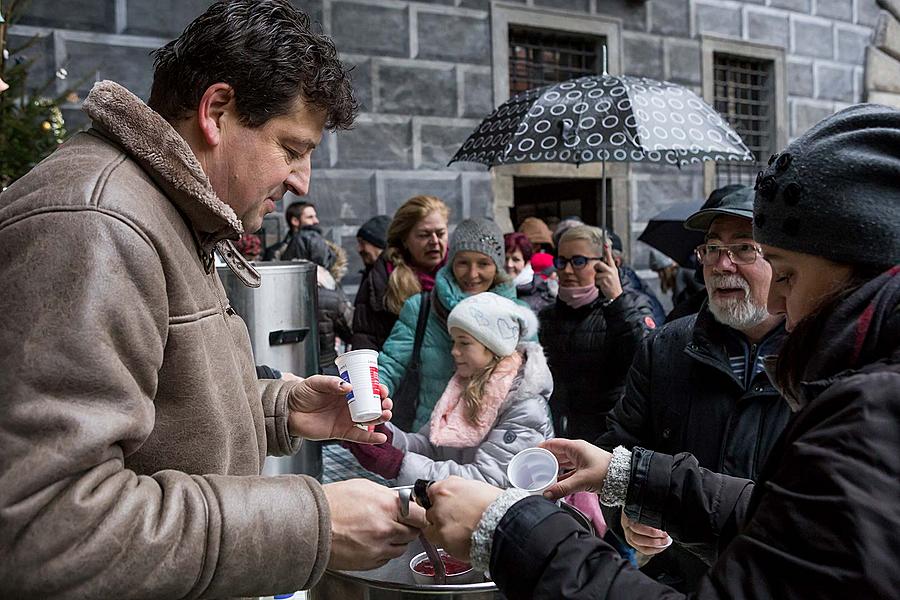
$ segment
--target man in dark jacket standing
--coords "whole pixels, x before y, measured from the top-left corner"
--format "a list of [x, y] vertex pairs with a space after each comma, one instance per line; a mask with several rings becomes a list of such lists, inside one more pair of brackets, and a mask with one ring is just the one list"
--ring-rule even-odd
[[560, 239], [555, 265], [560, 279], [560, 286], [556, 303], [540, 312], [540, 342], [544, 346], [554, 381], [551, 403], [555, 430], [558, 436], [592, 441], [605, 430], [606, 416], [622, 395], [628, 370], [644, 334], [655, 327], [651, 309], [644, 295], [623, 287], [619, 270], [615, 265], [609, 245], [604, 245], [602, 231], [595, 227], [579, 225], [567, 230]]
[[354, 303], [353, 326], [353, 334], [350, 342], [353, 349], [371, 349], [380, 350], [397, 318], [385, 319], [384, 311], [376, 311], [371, 307], [383, 305], [389, 278], [389, 269], [383, 251], [387, 246], [387, 233], [392, 219], [385, 215], [378, 215], [365, 222], [357, 232], [358, 249], [365, 267]]
[[357, 249], [361, 259], [365, 267], [364, 274], [364, 278], [368, 273], [386, 247], [387, 245], [387, 232], [391, 222], [391, 218], [386, 215], [378, 215], [369, 219], [361, 226], [356, 235], [357, 241]]
[[[752, 239], [753, 188], [745, 187], [726, 196], [716, 208], [701, 209], [685, 221], [685, 228], [706, 231], [706, 242], [698, 248], [697, 257], [703, 268], [709, 299], [699, 313], [673, 321], [646, 338], [628, 375], [625, 394], [608, 417], [608, 430], [595, 443], [610, 451], [617, 446], [645, 448], [668, 454], [689, 452], [708, 470], [754, 480], [791, 414], [762, 367], [765, 358], [776, 354], [785, 335], [783, 317], [768, 314], [766, 304], [772, 268], [761, 258], [758, 245]], [[658, 555], [644, 567], [645, 573], [683, 591], [692, 590], [715, 557], [697, 547], [689, 549], [676, 542], [668, 549], [644, 545], [647, 528], [636, 534], [627, 518], [620, 518], [621, 511], [607, 511], [607, 522], [637, 550], [640, 564]], [[668, 541], [666, 532], [656, 530], [654, 536]]]

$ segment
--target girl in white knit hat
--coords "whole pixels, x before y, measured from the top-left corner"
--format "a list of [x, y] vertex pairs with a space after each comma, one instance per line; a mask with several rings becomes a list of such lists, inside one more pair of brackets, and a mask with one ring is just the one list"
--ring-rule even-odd
[[552, 377], [539, 343], [523, 341], [535, 337], [538, 320], [530, 309], [491, 292], [484, 292], [461, 300], [448, 316], [447, 326], [453, 341], [452, 354], [457, 369], [433, 410], [430, 421], [416, 433], [405, 433], [389, 424], [377, 427], [388, 435], [388, 442], [380, 445], [347, 444], [362, 466], [389, 479], [396, 479], [399, 485], [412, 484], [417, 479], [442, 479], [452, 475], [481, 480], [503, 487], [509, 486], [506, 474], [507, 465], [515, 454], [554, 436], [548, 402], [553, 386]]

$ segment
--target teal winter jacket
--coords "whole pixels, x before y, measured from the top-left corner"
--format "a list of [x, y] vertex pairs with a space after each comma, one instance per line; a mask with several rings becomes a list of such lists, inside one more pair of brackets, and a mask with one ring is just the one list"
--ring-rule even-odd
[[[466, 295], [458, 286], [448, 265], [441, 268], [436, 276], [431, 308], [426, 326], [420, 357], [420, 377], [419, 400], [412, 431], [417, 431], [428, 422], [433, 408], [454, 373], [454, 362], [451, 355], [452, 342], [446, 326], [446, 320], [449, 313]], [[411, 359], [418, 316], [422, 300], [422, 293], [410, 297], [404, 304], [397, 320], [379, 355], [379, 378], [388, 388], [391, 393], [395, 392]], [[527, 305], [517, 300], [515, 287], [510, 281], [496, 286], [489, 291]]]

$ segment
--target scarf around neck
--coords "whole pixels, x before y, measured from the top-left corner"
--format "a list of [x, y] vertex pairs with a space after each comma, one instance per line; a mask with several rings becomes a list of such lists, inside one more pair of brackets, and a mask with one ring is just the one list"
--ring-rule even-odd
[[558, 290], [558, 297], [566, 304], [573, 309], [577, 309], [592, 303], [599, 297], [599, 290], [594, 284], [582, 287], [564, 287], [560, 286]]
[[500, 409], [524, 360], [519, 350], [499, 361], [485, 387], [477, 420], [474, 424], [468, 417], [468, 410], [462, 396], [469, 379], [454, 374], [434, 408], [431, 417], [429, 439], [436, 446], [466, 448], [478, 446], [495, 425]]
[[[422, 271], [413, 267], [412, 268], [419, 282], [423, 292], [430, 292], [434, 287], [437, 273], [446, 263], [446, 258], [432, 270], [428, 272]], [[392, 273], [395, 267], [391, 261], [387, 260], [385, 261], [388, 277]]]

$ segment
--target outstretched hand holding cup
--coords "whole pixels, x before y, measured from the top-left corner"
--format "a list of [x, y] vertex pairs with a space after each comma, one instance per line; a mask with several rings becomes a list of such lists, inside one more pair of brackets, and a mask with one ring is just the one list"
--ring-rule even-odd
[[612, 454], [581, 440], [572, 440], [557, 438], [542, 442], [539, 447], [547, 450], [555, 456], [561, 469], [568, 470], [559, 477], [559, 481], [547, 488], [543, 493], [544, 497], [554, 500], [582, 491], [599, 493], [606, 477]]

